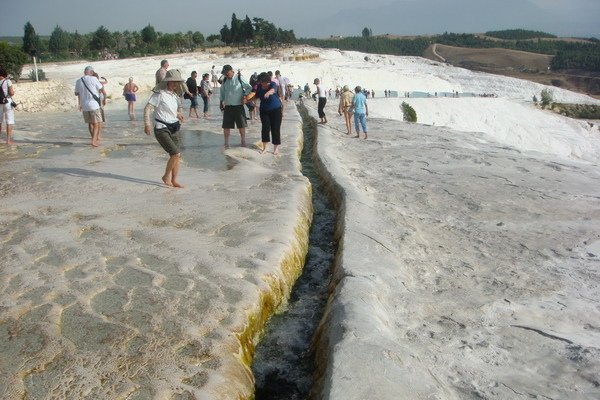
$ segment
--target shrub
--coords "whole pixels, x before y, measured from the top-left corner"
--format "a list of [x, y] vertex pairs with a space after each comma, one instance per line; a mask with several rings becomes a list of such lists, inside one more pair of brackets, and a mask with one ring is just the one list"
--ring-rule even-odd
[[553, 93], [551, 90], [547, 89], [543, 89], [541, 92], [541, 100], [542, 108], [544, 108], [550, 105], [553, 101]]
[[6, 69], [8, 73], [14, 80], [18, 80], [21, 74], [22, 69], [24, 64], [28, 62], [28, 58], [26, 54], [18, 47], [12, 46], [5, 42], [0, 42], [0, 65]]
[[401, 106], [403, 113], [403, 117], [404, 121], [411, 122], [417, 122], [417, 115], [415, 110], [408, 103], [404, 102], [403, 102]]
[[[46, 80], [46, 76], [44, 71], [42, 69], [38, 69], [38, 78], [40, 81], [45, 80]], [[35, 71], [33, 70], [31, 70], [28, 75], [28, 78], [33, 81], [35, 81]]]

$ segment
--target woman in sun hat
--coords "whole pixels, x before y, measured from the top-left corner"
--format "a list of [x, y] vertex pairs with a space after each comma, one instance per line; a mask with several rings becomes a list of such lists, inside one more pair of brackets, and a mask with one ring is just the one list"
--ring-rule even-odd
[[[155, 86], [153, 93], [144, 109], [144, 119], [145, 123], [144, 132], [149, 136], [153, 125], [156, 139], [166, 152], [169, 153], [170, 157], [167, 163], [165, 173], [162, 178], [163, 182], [168, 186], [181, 188], [182, 186], [177, 181], [177, 176], [179, 171], [181, 155], [180, 144], [180, 126], [184, 119], [182, 112], [182, 101], [181, 97], [187, 90], [183, 79], [179, 70], [168, 70], [164, 79]], [[154, 121], [152, 121], [152, 115], [154, 115]]]

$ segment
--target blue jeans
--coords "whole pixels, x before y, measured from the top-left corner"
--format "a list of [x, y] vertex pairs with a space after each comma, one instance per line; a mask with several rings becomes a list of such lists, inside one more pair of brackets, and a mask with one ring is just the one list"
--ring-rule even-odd
[[367, 133], [367, 125], [366, 114], [364, 113], [354, 113], [355, 131], [356, 129], [357, 135], [360, 131], [359, 126], [359, 122], [362, 127], [364, 133]]
[[204, 105], [203, 112], [206, 113], [209, 111], [209, 100], [208, 96], [202, 96], [202, 98]]

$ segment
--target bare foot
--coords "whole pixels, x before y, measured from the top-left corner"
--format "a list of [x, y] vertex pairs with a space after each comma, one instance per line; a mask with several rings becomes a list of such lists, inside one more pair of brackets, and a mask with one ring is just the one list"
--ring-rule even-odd
[[173, 185], [171, 181], [167, 176], [163, 176], [162, 179], [162, 180], [165, 184], [166, 185], [172, 187]]
[[173, 180], [172, 182], [172, 186], [178, 188], [184, 188], [184, 186]]
[[357, 134], [357, 135], [353, 137], [357, 138], [361, 137]]
[[365, 133], [365, 135], [364, 139], [367, 139], [367, 133]]
[[266, 151], [266, 147], [265, 147], [261, 149], [259, 149], [259, 152], [260, 154], [264, 154]]
[[15, 144], [14, 141], [10, 140], [7, 140], [6, 144], [9, 145], [13, 145]]
[[93, 142], [90, 144], [94, 147], [99, 147], [99, 146], [98, 142]]
[[229, 149], [229, 145], [227, 144], [223, 146], [224, 151], [225, 150]]
[[246, 142], [241, 142], [241, 147], [247, 147], [247, 146]]

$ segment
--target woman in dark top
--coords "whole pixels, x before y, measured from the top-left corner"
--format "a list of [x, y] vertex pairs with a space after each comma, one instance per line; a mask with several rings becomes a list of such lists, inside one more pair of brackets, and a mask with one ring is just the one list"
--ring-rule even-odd
[[258, 86], [256, 92], [255, 100], [260, 98], [260, 117], [262, 125], [262, 146], [261, 153], [265, 152], [268, 144], [272, 137], [273, 149], [273, 154], [279, 154], [279, 147], [281, 143], [280, 130], [283, 114], [283, 105], [278, 95], [277, 83], [271, 81], [270, 76], [264, 72], [258, 75]]
[[196, 80], [197, 76], [197, 72], [192, 70], [191, 76], [187, 79], [186, 83], [189, 94], [187, 92], [184, 97], [190, 100], [191, 102], [189, 113], [189, 118], [192, 118], [192, 114], [195, 113], [195, 118], [199, 118], [197, 110], [198, 85]]

